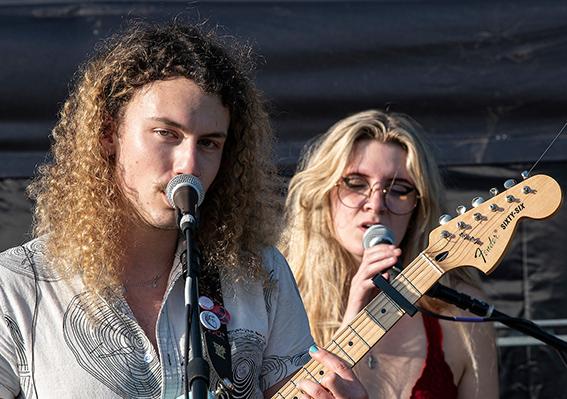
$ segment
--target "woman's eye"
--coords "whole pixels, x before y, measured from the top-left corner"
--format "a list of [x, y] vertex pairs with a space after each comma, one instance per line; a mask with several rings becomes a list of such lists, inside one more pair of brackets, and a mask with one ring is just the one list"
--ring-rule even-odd
[[365, 180], [361, 179], [346, 179], [345, 182], [346, 186], [352, 189], [356, 189], [356, 190], [360, 189], [364, 189], [368, 187], [368, 183]]
[[413, 191], [413, 189], [414, 188], [403, 185], [392, 185], [394, 186], [390, 187], [389, 192], [395, 195], [400, 196], [406, 195]]

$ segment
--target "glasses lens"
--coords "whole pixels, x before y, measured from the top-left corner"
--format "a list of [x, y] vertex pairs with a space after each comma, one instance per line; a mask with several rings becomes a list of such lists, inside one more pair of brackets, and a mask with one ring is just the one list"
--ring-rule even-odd
[[386, 206], [390, 212], [400, 215], [407, 214], [413, 211], [417, 203], [418, 194], [415, 188], [407, 185], [393, 183], [388, 189], [385, 195]]
[[[418, 197], [417, 191], [413, 186], [401, 183], [393, 182], [388, 188], [383, 191], [379, 189], [380, 193], [385, 191], [384, 199], [386, 208], [394, 214], [401, 215], [411, 213], [416, 206]], [[346, 206], [352, 208], [358, 208], [366, 201], [371, 191], [369, 183], [364, 178], [355, 176], [347, 176], [342, 178], [338, 185], [338, 196], [340, 201]]]
[[347, 176], [342, 179], [338, 185], [338, 195], [339, 199], [344, 205], [348, 207], [355, 208], [359, 207], [365, 200], [367, 198], [367, 194], [369, 190], [369, 186], [368, 182], [364, 179], [359, 177], [355, 177]]

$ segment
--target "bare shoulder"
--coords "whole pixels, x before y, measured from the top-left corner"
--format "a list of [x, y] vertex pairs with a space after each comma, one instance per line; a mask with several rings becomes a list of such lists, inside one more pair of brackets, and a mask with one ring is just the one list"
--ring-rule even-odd
[[[455, 382], [459, 389], [459, 398], [479, 398], [486, 399], [498, 397], [498, 377], [496, 336], [493, 324], [489, 322], [458, 322], [440, 321], [444, 337], [443, 346], [446, 360], [453, 371]], [[455, 289], [477, 298], [484, 299], [484, 295], [481, 290], [469, 285], [462, 284]], [[462, 316], [474, 317], [474, 315], [462, 310], [455, 308], [452, 313]]]

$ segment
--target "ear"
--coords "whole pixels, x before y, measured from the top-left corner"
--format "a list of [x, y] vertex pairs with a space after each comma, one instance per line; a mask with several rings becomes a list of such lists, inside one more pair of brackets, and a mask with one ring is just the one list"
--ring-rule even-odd
[[104, 151], [104, 155], [108, 157], [110, 157], [114, 156], [116, 152], [116, 148], [117, 140], [114, 133], [111, 129], [107, 129], [103, 135], [100, 140]]

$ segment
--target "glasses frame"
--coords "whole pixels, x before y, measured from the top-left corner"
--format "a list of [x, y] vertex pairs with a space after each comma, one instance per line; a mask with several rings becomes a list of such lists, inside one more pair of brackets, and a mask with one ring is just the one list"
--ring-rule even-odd
[[421, 197], [416, 187], [410, 186], [411, 190], [407, 193], [416, 192], [416, 196], [414, 205], [409, 211], [402, 213], [396, 212], [391, 209], [388, 205], [388, 201], [386, 200], [386, 196], [389, 192], [395, 181], [396, 180], [392, 180], [391, 184], [387, 187], [381, 187], [376, 183], [372, 185], [365, 179], [361, 177], [360, 178], [366, 181], [370, 189], [370, 192], [364, 195], [360, 202], [357, 206], [352, 206], [345, 204], [345, 203], [339, 194], [338, 190], [340, 190], [342, 184], [344, 187], [344, 189], [350, 192], [362, 195], [361, 194], [349, 189], [346, 185], [346, 181], [351, 176], [342, 176], [339, 180], [335, 185], [337, 188], [337, 196], [340, 202], [345, 206], [352, 209], [356, 209], [361, 207], [369, 200], [375, 190], [381, 193], [384, 205], [388, 211], [395, 215], [402, 216], [407, 215], [413, 212], [417, 205]]

